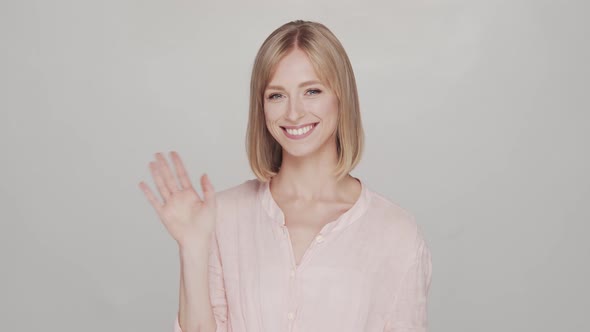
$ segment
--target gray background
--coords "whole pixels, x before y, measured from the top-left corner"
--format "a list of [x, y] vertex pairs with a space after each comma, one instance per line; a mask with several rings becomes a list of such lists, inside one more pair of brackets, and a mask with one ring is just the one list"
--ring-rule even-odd
[[296, 1], [201, 2], [197, 1], [2, 1], [0, 5], [0, 55], [1, 239], [0, 331], [171, 331], [178, 306], [178, 249], [136, 184], [145, 179], [154, 188], [147, 166], [155, 151], [179, 150], [194, 180], [207, 171], [217, 189], [226, 189], [253, 177], [246, 159], [244, 143], [250, 70], [256, 51], [268, 34], [285, 22], [299, 18], [323, 22], [337, 35], [347, 50], [357, 76], [367, 143], [363, 161], [353, 173], [371, 187], [415, 214], [432, 249], [434, 270], [429, 309], [432, 331], [588, 331], [590, 245], [587, 240], [590, 190], [588, 144], [590, 140], [588, 1]]

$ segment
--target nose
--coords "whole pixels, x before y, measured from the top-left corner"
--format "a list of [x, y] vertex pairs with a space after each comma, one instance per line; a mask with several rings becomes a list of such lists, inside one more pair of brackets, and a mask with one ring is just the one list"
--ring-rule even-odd
[[300, 99], [301, 98], [294, 97], [290, 98], [286, 115], [286, 118], [292, 122], [296, 122], [305, 115], [304, 105]]

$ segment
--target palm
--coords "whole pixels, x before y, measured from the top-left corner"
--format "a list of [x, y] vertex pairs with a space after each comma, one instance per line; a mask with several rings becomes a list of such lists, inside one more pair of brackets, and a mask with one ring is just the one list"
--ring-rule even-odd
[[164, 205], [161, 211], [161, 218], [165, 226], [169, 232], [177, 241], [182, 242], [190, 241], [184, 237], [192, 238], [200, 234], [204, 234], [209, 231], [206, 223], [199, 221], [204, 220], [209, 220], [214, 218], [214, 209], [200, 199], [194, 189], [190, 189], [174, 194]]
[[201, 184], [204, 195], [204, 200], [200, 197], [193, 187], [178, 153], [172, 152], [171, 156], [175, 166], [180, 186], [177, 183], [166, 161], [160, 153], [156, 154], [157, 162], [150, 163], [150, 167], [154, 180], [163, 200], [161, 204], [145, 183], [141, 182], [140, 187], [144, 192], [171, 236], [181, 245], [189, 244], [199, 240], [208, 235], [215, 229], [216, 205], [214, 189], [206, 176], [201, 176]]

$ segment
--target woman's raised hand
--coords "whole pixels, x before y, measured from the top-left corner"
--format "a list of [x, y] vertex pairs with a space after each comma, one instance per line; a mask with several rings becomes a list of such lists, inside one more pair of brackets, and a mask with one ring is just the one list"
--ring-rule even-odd
[[160, 219], [168, 231], [181, 247], [186, 247], [206, 239], [214, 231], [216, 222], [216, 202], [214, 189], [206, 174], [202, 175], [200, 180], [204, 198], [203, 200], [194, 189], [180, 157], [176, 152], [172, 151], [170, 155], [175, 167], [180, 184], [178, 184], [166, 160], [161, 153], [155, 153], [156, 161], [150, 162], [149, 166], [156, 185], [162, 197], [162, 203], [153, 193], [146, 183], [140, 181], [139, 186], [156, 211]]

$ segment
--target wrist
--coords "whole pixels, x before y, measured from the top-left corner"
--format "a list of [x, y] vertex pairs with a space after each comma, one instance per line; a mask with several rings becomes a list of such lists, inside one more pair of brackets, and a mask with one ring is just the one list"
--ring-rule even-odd
[[195, 238], [191, 238], [190, 240], [178, 243], [179, 251], [182, 253], [190, 253], [201, 252], [204, 250], [208, 250], [211, 242], [211, 236], [207, 236], [203, 235]]

